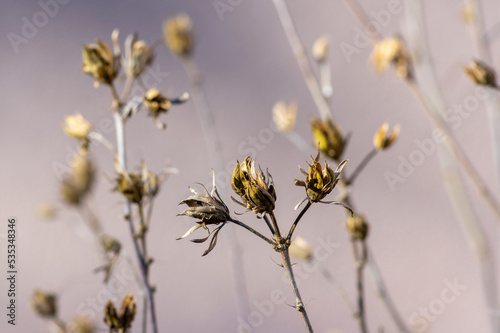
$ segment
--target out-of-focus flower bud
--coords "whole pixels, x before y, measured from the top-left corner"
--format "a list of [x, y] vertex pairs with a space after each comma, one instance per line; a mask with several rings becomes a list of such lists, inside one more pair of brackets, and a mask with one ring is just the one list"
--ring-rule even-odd
[[52, 318], [57, 315], [56, 296], [55, 294], [48, 293], [40, 290], [36, 290], [33, 295], [31, 300], [31, 304], [32, 308], [36, 314], [42, 317], [47, 318]]
[[388, 148], [395, 142], [399, 135], [400, 131], [400, 125], [395, 125], [391, 133], [388, 133], [389, 127], [388, 123], [384, 123], [377, 131], [374, 136], [373, 143], [374, 147], [378, 150], [383, 150]]
[[465, 67], [465, 72], [474, 83], [481, 85], [488, 86], [493, 88], [497, 88], [496, 75], [495, 70], [484, 63], [478, 60], [474, 60], [474, 61]]
[[367, 237], [369, 229], [369, 227], [365, 220], [364, 216], [356, 215], [352, 216], [349, 216], [347, 222], [347, 228], [349, 231], [352, 238], [359, 240], [363, 240]]
[[278, 101], [273, 107], [272, 112], [273, 116], [273, 120], [277, 128], [281, 132], [286, 133], [290, 132], [294, 130], [296, 124], [297, 110], [297, 106], [295, 103], [291, 103], [288, 105], [283, 101]]
[[301, 237], [296, 237], [292, 242], [289, 248], [289, 251], [290, 255], [300, 260], [305, 261], [309, 261], [313, 259], [313, 251], [312, 249], [306, 241]]
[[312, 52], [312, 54], [316, 61], [321, 62], [325, 61], [328, 55], [329, 41], [327, 37], [323, 36], [319, 38], [318, 38], [313, 45]]
[[175, 54], [181, 57], [187, 57], [191, 55], [193, 50], [194, 44], [194, 40], [192, 28], [192, 24], [191, 20], [188, 15], [184, 14], [180, 14], [176, 16], [168, 19], [164, 21], [163, 26], [163, 31], [167, 47]]
[[83, 65], [82, 72], [90, 75], [99, 82], [110, 85], [116, 77], [118, 73], [118, 65], [117, 60], [107, 43], [97, 39], [95, 44], [84, 45], [83, 50]]
[[396, 37], [389, 37], [376, 43], [371, 54], [371, 61], [374, 65], [377, 71], [380, 73], [384, 72], [391, 63], [395, 65], [397, 75], [402, 78], [411, 78], [410, 60], [407, 52], [401, 40]]
[[311, 122], [311, 128], [315, 142], [319, 142], [319, 148], [322, 153], [331, 158], [337, 161], [341, 158], [343, 152], [347, 142], [338, 128], [335, 123], [329, 119], [325, 121], [318, 119], [313, 119]]

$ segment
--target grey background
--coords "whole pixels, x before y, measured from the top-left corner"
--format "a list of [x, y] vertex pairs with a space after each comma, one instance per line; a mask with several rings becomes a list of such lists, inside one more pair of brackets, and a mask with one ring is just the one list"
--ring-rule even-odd
[[[45, 323], [30, 311], [29, 298], [36, 287], [58, 292], [61, 317], [67, 321], [80, 310], [88, 310], [87, 297], [96, 297], [102, 288], [101, 277], [91, 272], [100, 262], [97, 253], [78, 233], [81, 222], [79, 213], [61, 207], [57, 221], [43, 222], [34, 211], [40, 201], [58, 202], [57, 178], [52, 166], [56, 162], [65, 164], [68, 150], [75, 149], [76, 143], [61, 132], [63, 116], [79, 111], [96, 126], [104, 119], [111, 119], [109, 91], [103, 87], [94, 90], [91, 78], [81, 74], [81, 46], [98, 37], [109, 43], [111, 30], [117, 27], [121, 30], [120, 40], [135, 31], [149, 43], [161, 38], [161, 22], [168, 16], [186, 11], [193, 19], [196, 36], [196, 59], [206, 79], [206, 92], [216, 119], [226, 161], [245, 158], [238, 146], [270, 125], [272, 104], [279, 99], [297, 101], [299, 110], [297, 130], [310, 142], [309, 121], [317, 113], [270, 1], [243, 1], [220, 20], [211, 1], [70, 1], [15, 53], [6, 35], [10, 32], [21, 34], [22, 17], [32, 18], [41, 8], [36, 1], [4, 1], [0, 6], [0, 98], [1, 220], [0, 232], [5, 232], [7, 216], [17, 216], [19, 223], [19, 270], [18, 327], [7, 327], [4, 315], [0, 327], [9, 332], [45, 332]], [[364, 48], [347, 63], [339, 48], [341, 41], [352, 44], [357, 24], [341, 1], [287, 1], [304, 45], [309, 49], [319, 35], [330, 36], [334, 94], [333, 105], [335, 119], [352, 137], [345, 157], [351, 159], [346, 169], [351, 171], [371, 147], [372, 134], [385, 121], [402, 124], [402, 135], [394, 147], [376, 157], [357, 182], [353, 196], [358, 209], [367, 215], [371, 225], [369, 243], [402, 316], [408, 323], [410, 315], [439, 298], [447, 280], [457, 280], [468, 287], [430, 323], [429, 332], [486, 332], [489, 328], [476, 264], [459, 229], [442, 182], [436, 154], [432, 154], [392, 193], [384, 177], [384, 171], [398, 172], [399, 156], [406, 158], [417, 148], [414, 141], [431, 137], [431, 127], [413, 97], [391, 72], [378, 76], [368, 62], [370, 47]], [[137, 166], [142, 158], [154, 172], [162, 168], [167, 157], [181, 172], [164, 183], [156, 203], [149, 239], [150, 254], [155, 258], [150, 279], [156, 284], [159, 324], [162, 332], [237, 332], [238, 322], [226, 239], [222, 236], [217, 247], [208, 257], [200, 257], [206, 246], [174, 240], [190, 227], [193, 221], [174, 216], [181, 210], [176, 204], [188, 195], [187, 185], [210, 182], [210, 164], [192, 101], [172, 109], [160, 119], [168, 123], [167, 131], [158, 131], [142, 112], [128, 124], [127, 133], [130, 166]], [[435, 64], [450, 108], [474, 93], [474, 88], [461, 69], [473, 56], [472, 44], [459, 15], [460, 1], [425, 1], [428, 31]], [[354, 265], [341, 208], [315, 205], [296, 232], [317, 247], [317, 240], [330, 237], [339, 247], [323, 262], [354, 298]], [[301, 176], [296, 166], [310, 159], [276, 132], [272, 140], [253, 156], [274, 175], [278, 197], [276, 214], [283, 225], [289, 225], [295, 216], [293, 207], [303, 196], [302, 190], [293, 186], [293, 179]], [[267, 245], [241, 229], [236, 232], [241, 243], [252, 312], [278, 288], [289, 305], [294, 300], [276, 262], [279, 258]], [[352, 332], [359, 329], [349, 310], [318, 273], [312, 273], [300, 285], [316, 332]], [[101, 170], [92, 205], [96, 208], [107, 232], [123, 240], [126, 252], [133, 257], [128, 231], [120, 217], [121, 197], [111, 192], [113, 171], [110, 155], [101, 147], [94, 147], [91, 154]], [[484, 104], [454, 132], [485, 179], [498, 196]], [[170, 75], [158, 86], [168, 97], [176, 96], [190, 89], [184, 71], [162, 44], [155, 50], [158, 67]], [[256, 332], [302, 332], [301, 322], [292, 308], [279, 304]], [[388, 333], [396, 330], [378, 299], [369, 277], [366, 291], [368, 324], [372, 332], [383, 326]], [[470, 195], [479, 217], [492, 242], [497, 243], [498, 232], [492, 215], [472, 189]], [[500, 13], [498, 2], [484, 1], [488, 29], [494, 27]], [[381, 31], [385, 35], [399, 32], [403, 16], [399, 14]], [[387, 9], [387, 1], [364, 2], [368, 10]], [[263, 224], [248, 213], [241, 218], [264, 232]], [[138, 290], [135, 283], [129, 283], [119, 295]], [[5, 300], [6, 280], [1, 278], [1, 300]], [[95, 324], [103, 330], [102, 315], [97, 312]], [[139, 331], [139, 315], [133, 331]], [[231, 203], [231, 210], [241, 210]], [[113, 132], [105, 134], [113, 140]]]

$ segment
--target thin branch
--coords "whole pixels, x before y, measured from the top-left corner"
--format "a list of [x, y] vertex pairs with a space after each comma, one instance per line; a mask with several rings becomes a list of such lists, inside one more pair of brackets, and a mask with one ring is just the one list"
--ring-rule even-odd
[[279, 19], [300, 69], [303, 77], [313, 99], [323, 120], [332, 119], [332, 114], [331, 109], [323, 95], [321, 87], [316, 79], [304, 48], [297, 33], [285, 0], [273, 0]]
[[254, 229], [244, 223], [239, 221], [235, 219], [231, 219], [230, 222], [235, 223], [235, 224], [244, 228], [256, 235], [268, 243], [273, 247], [277, 245], [274, 241], [266, 237]]
[[273, 211], [271, 211], [271, 213], [269, 215], [271, 219], [275, 232], [275, 239], [277, 240], [282, 238], [281, 235], [279, 227], [277, 223], [277, 221]]
[[353, 172], [351, 176], [347, 179], [346, 183], [350, 186], [365, 167], [366, 167], [373, 157], [377, 154], [378, 150], [374, 148], [363, 158], [363, 159]]
[[362, 333], [367, 333], [366, 320], [364, 302], [364, 293], [363, 272], [366, 262], [366, 244], [365, 240], [360, 240], [361, 254], [358, 248], [358, 241], [352, 237], [351, 241], [355, 260], [356, 264], [356, 275], [357, 297], [357, 305], [358, 309], [357, 313], [357, 317], [359, 321], [360, 327]]
[[287, 241], [290, 241], [292, 237], [294, 231], [298, 223], [301, 219], [303, 216], [311, 206], [312, 205], [311, 201], [308, 200], [307, 204], [306, 204], [293, 223], [290, 229], [286, 238]]
[[[353, 15], [362, 26], [363, 30], [367, 30], [371, 20], [359, 3], [357, 0], [344, 0], [345, 5], [346, 5]], [[370, 33], [369, 36], [371, 39], [372, 43], [376, 43], [380, 38], [379, 32], [375, 31], [374, 33]]]
[[265, 215], [264, 213], [263, 218], [265, 220], [266, 224], [271, 232], [274, 238], [275, 234], [275, 231], [266, 213]]
[[288, 279], [295, 296], [295, 302], [294, 307], [299, 313], [303, 321], [304, 326], [307, 332], [313, 333], [313, 330], [311, 324], [306, 311], [305, 306], [300, 295], [300, 293], [295, 280], [288, 250], [287, 246], [285, 249], [281, 249], [279, 252], [282, 258], [283, 263], [283, 267], [287, 274]]

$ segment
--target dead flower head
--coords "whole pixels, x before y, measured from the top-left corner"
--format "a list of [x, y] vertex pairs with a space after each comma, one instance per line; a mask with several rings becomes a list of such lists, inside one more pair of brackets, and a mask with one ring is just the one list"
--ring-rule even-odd
[[63, 201], [72, 205], [78, 205], [81, 201], [90, 191], [95, 178], [95, 173], [94, 168], [90, 160], [86, 154], [75, 154], [72, 159], [71, 166], [71, 173], [63, 179], [60, 190]]
[[[200, 194], [190, 187], [190, 190], [193, 194], [186, 199], [182, 200], [179, 204], [185, 204], [189, 207], [183, 212], [177, 215], [181, 216], [183, 215], [200, 220], [182, 236], [177, 239], [184, 239], [200, 228], [202, 228], [208, 231], [208, 236], [204, 238], [191, 240], [196, 243], [203, 243], [212, 235], [212, 239], [208, 248], [203, 255], [207, 255], [215, 246], [217, 241], [217, 237], [220, 230], [226, 222], [231, 220], [230, 214], [228, 208], [220, 197], [215, 184], [215, 172], [213, 175], [213, 187], [211, 192], [209, 193], [205, 187], [206, 194]], [[223, 222], [223, 224], [212, 231], [208, 229], [207, 225], [218, 225]]]
[[141, 172], [131, 172], [124, 170], [115, 162], [115, 167], [118, 173], [118, 177], [115, 179], [116, 183], [114, 190], [118, 191], [123, 194], [124, 197], [133, 203], [140, 204], [144, 198], [153, 198], [159, 191], [161, 180], [160, 176], [149, 171], [144, 162], [141, 162]]
[[369, 228], [368, 224], [367, 224], [364, 216], [356, 215], [352, 215], [354, 216], [349, 216], [347, 222], [347, 228], [350, 234], [353, 239], [362, 240], [366, 238], [368, 234]]
[[119, 312], [117, 313], [116, 309], [111, 301], [108, 301], [106, 305], [104, 310], [105, 314], [104, 321], [111, 330], [115, 329], [126, 330], [130, 328], [135, 316], [136, 312], [136, 303], [133, 298], [133, 294], [131, 293], [126, 295], [122, 302], [122, 304]]
[[233, 171], [232, 180], [232, 187], [235, 193], [241, 198], [242, 202], [237, 201], [233, 198], [234, 201], [255, 213], [258, 214], [272, 213], [275, 207], [276, 194], [272, 176], [266, 171], [267, 177], [260, 168], [257, 170], [255, 166], [255, 161], [249, 156], [240, 164], [238, 161]]
[[52, 318], [57, 315], [57, 311], [56, 300], [57, 298], [55, 294], [45, 292], [40, 290], [36, 290], [33, 295], [31, 300], [31, 304], [32, 308], [36, 314], [42, 317], [47, 318]]
[[401, 40], [396, 37], [389, 37], [376, 43], [371, 54], [371, 61], [374, 65], [378, 73], [384, 72], [391, 63], [395, 65], [397, 75], [402, 78], [411, 78], [410, 65], [410, 58]]
[[312, 132], [315, 142], [319, 142], [319, 148], [322, 153], [336, 161], [340, 159], [347, 143], [347, 139], [343, 137], [343, 136], [339, 129], [334, 122], [329, 119], [325, 121], [318, 119], [313, 119], [311, 122], [311, 128]]
[[83, 65], [82, 72], [90, 75], [99, 82], [110, 85], [117, 76], [119, 68], [117, 58], [113, 53], [108, 44], [96, 38], [96, 44], [83, 45], [83, 53], [82, 57], [83, 61]]
[[166, 125], [160, 122], [158, 118], [161, 113], [166, 113], [170, 108], [172, 104], [181, 104], [186, 102], [189, 98], [189, 94], [187, 93], [182, 94], [179, 98], [169, 99], [163, 96], [159, 90], [154, 88], [148, 90], [145, 94], [143, 98], [143, 103], [147, 108], [150, 116], [152, 117], [155, 124], [159, 129], [165, 129]]
[[388, 133], [389, 129], [389, 125], [385, 122], [377, 131], [374, 136], [373, 143], [374, 147], [378, 150], [383, 150], [388, 148], [395, 142], [399, 135], [400, 131], [400, 126], [398, 125], [394, 126], [392, 132]]
[[137, 41], [137, 34], [134, 33], [126, 37], [125, 43], [124, 54], [122, 60], [122, 66], [127, 76], [135, 78], [142, 74], [145, 68], [153, 62], [154, 56], [153, 52], [155, 44], [148, 46], [146, 42], [142, 40]]
[[90, 122], [85, 119], [81, 114], [77, 113], [70, 116], [66, 116], [64, 121], [63, 128], [64, 132], [69, 136], [78, 140], [80, 140], [81, 147], [85, 150], [88, 148], [89, 140], [88, 136], [92, 132], [93, 128]]
[[163, 31], [167, 47], [175, 54], [181, 57], [189, 57], [192, 53], [194, 45], [194, 40], [192, 28], [192, 24], [191, 20], [187, 14], [180, 14], [164, 21], [163, 26]]
[[468, 64], [465, 68], [465, 72], [474, 83], [481, 85], [488, 86], [493, 88], [497, 88], [496, 75], [494, 69], [490, 67], [483, 62], [475, 59], [472, 63]]
[[295, 209], [303, 202], [307, 200], [312, 203], [322, 202], [323, 203], [331, 203], [342, 206], [352, 212], [351, 208], [343, 203], [334, 201], [326, 202], [322, 201], [335, 187], [339, 180], [341, 172], [348, 160], [343, 160], [337, 167], [335, 171], [333, 171], [325, 160], [325, 166], [323, 170], [319, 161], [320, 154], [319, 150], [315, 159], [311, 155], [312, 160], [312, 164], [308, 163], [309, 167], [307, 172], [303, 169], [299, 167], [300, 170], [306, 177], [305, 181], [295, 179], [295, 185], [298, 186], [304, 187], [306, 191], [306, 198], [297, 205]]
[[284, 101], [277, 101], [274, 105], [272, 110], [273, 120], [278, 130], [283, 133], [287, 133], [293, 131], [295, 127], [296, 123], [297, 111], [297, 106], [294, 102], [287, 105]]

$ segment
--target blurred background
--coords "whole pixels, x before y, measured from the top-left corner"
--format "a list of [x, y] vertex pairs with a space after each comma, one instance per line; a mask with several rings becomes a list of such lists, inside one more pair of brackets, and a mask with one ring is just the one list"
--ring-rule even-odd
[[[101, 275], [92, 273], [102, 259], [83, 235], [81, 215], [60, 203], [56, 165], [68, 165], [68, 158], [77, 148], [77, 143], [63, 133], [61, 126], [66, 115], [80, 112], [114, 143], [110, 112], [111, 96], [107, 87], [94, 88], [90, 76], [80, 74], [82, 45], [94, 42], [97, 37], [109, 43], [112, 29], [120, 28], [120, 42], [133, 31], [149, 43], [163, 39], [161, 25], [165, 18], [183, 12], [192, 18], [196, 40], [194, 57], [203, 74], [208, 101], [216, 119], [216, 125], [229, 171], [250, 152], [273, 176], [277, 190], [277, 218], [286, 230], [296, 215], [292, 208], [304, 197], [303, 189], [293, 186], [293, 179], [302, 177], [296, 165], [305, 166], [314, 150], [305, 155], [272, 127], [271, 109], [276, 100], [294, 101], [298, 104], [297, 132], [312, 144], [309, 121], [318, 115], [271, 1], [225, 1], [227, 11], [216, 10], [217, 1], [68, 1], [35, 32], [15, 47], [9, 40], [9, 32], [23, 37], [23, 25], [43, 10], [42, 1], [6, 1], [0, 4], [0, 81], [0, 155], [1, 249], [6, 253], [7, 216], [18, 218], [18, 321], [15, 327], [8, 326], [4, 314], [0, 326], [3, 332], [46, 332], [46, 323], [31, 311], [29, 301], [36, 288], [57, 292], [61, 319], [69, 320], [78, 314], [92, 316], [98, 331], [105, 331], [101, 309], [107, 300]], [[378, 155], [359, 178], [353, 190], [354, 203], [370, 222], [369, 245], [401, 316], [409, 325], [423, 309], [435, 309], [426, 320], [429, 332], [486, 332], [490, 330], [477, 264], [460, 229], [444, 187], [436, 153], [430, 154], [403, 182], [390, 189], [385, 172], [397, 173], [401, 160], [419, 148], [414, 141], [432, 138], [432, 128], [420, 107], [392, 70], [379, 76], [368, 62], [372, 46], [361, 47], [348, 61], [341, 49], [342, 42], [353, 45], [359, 25], [341, 0], [335, 1], [287, 1], [303, 45], [309, 52], [316, 38], [325, 35], [330, 39], [329, 61], [332, 67], [334, 120], [351, 138], [345, 155], [350, 161], [345, 170], [350, 173], [372, 147], [373, 133], [385, 122], [401, 125], [402, 131], [396, 145]], [[211, 164], [192, 100], [159, 117], [167, 126], [165, 132], [157, 129], [143, 111], [126, 124], [129, 168], [137, 171], [142, 159], [153, 172], [162, 170], [167, 159], [180, 171], [163, 184], [155, 206], [148, 244], [153, 263], [150, 280], [157, 286], [156, 298], [160, 332], [238, 332], [242, 325], [255, 325], [255, 332], [303, 332], [301, 319], [289, 305], [295, 302], [278, 262], [280, 258], [268, 245], [242, 229], [234, 229], [241, 248], [251, 317], [238, 317], [227, 236], [234, 234], [223, 229], [216, 249], [205, 257], [200, 257], [207, 245], [177, 240], [195, 221], [175, 216], [183, 209], [177, 204], [189, 195], [188, 186], [211, 181]], [[473, 45], [461, 15], [461, 1], [425, 1], [426, 27], [434, 63], [449, 109], [473, 95], [475, 87], [463, 72], [463, 66], [473, 58]], [[315, 204], [295, 232], [325, 255], [322, 263], [355, 301], [355, 267], [342, 208]], [[317, 269], [295, 265], [302, 273], [300, 289], [316, 332], [357, 332], [358, 324], [352, 313]], [[91, 146], [91, 155], [98, 168], [98, 179], [91, 202], [107, 233], [121, 240], [126, 254], [135, 260], [128, 230], [121, 216], [123, 200], [112, 190], [115, 173], [110, 154], [101, 146]], [[484, 102], [453, 131], [494, 194], [499, 197]], [[151, 80], [169, 98], [189, 90], [189, 82], [179, 61], [161, 43], [155, 50], [154, 70], [162, 74]], [[365, 279], [367, 318], [370, 332], [393, 332], [397, 331], [367, 274]], [[497, 259], [499, 231], [494, 217], [470, 187], [470, 199], [493, 247], [492, 253]], [[496, 62], [500, 4], [491, 0], [482, 2]], [[120, 299], [128, 292], [140, 292], [126, 263], [119, 267], [124, 277], [118, 294]], [[466, 287], [441, 309], [437, 305], [449, 281]], [[49, 222], [40, 218], [35, 208], [43, 201], [58, 206], [58, 216]], [[405, 14], [392, 15], [381, 33], [386, 36], [400, 33]], [[373, 0], [362, 3], [368, 12], [386, 10], [391, 0]], [[240, 219], [265, 233], [264, 223], [249, 212]], [[0, 279], [2, 309], [6, 304], [7, 281]], [[282, 296], [280, 304], [269, 305], [274, 291]], [[231, 211], [242, 212], [242, 208], [228, 201]], [[140, 332], [140, 314], [132, 330]], [[0, 268], [5, 269], [6, 257], [3, 253]], [[323, 251], [325, 242], [331, 251]]]

